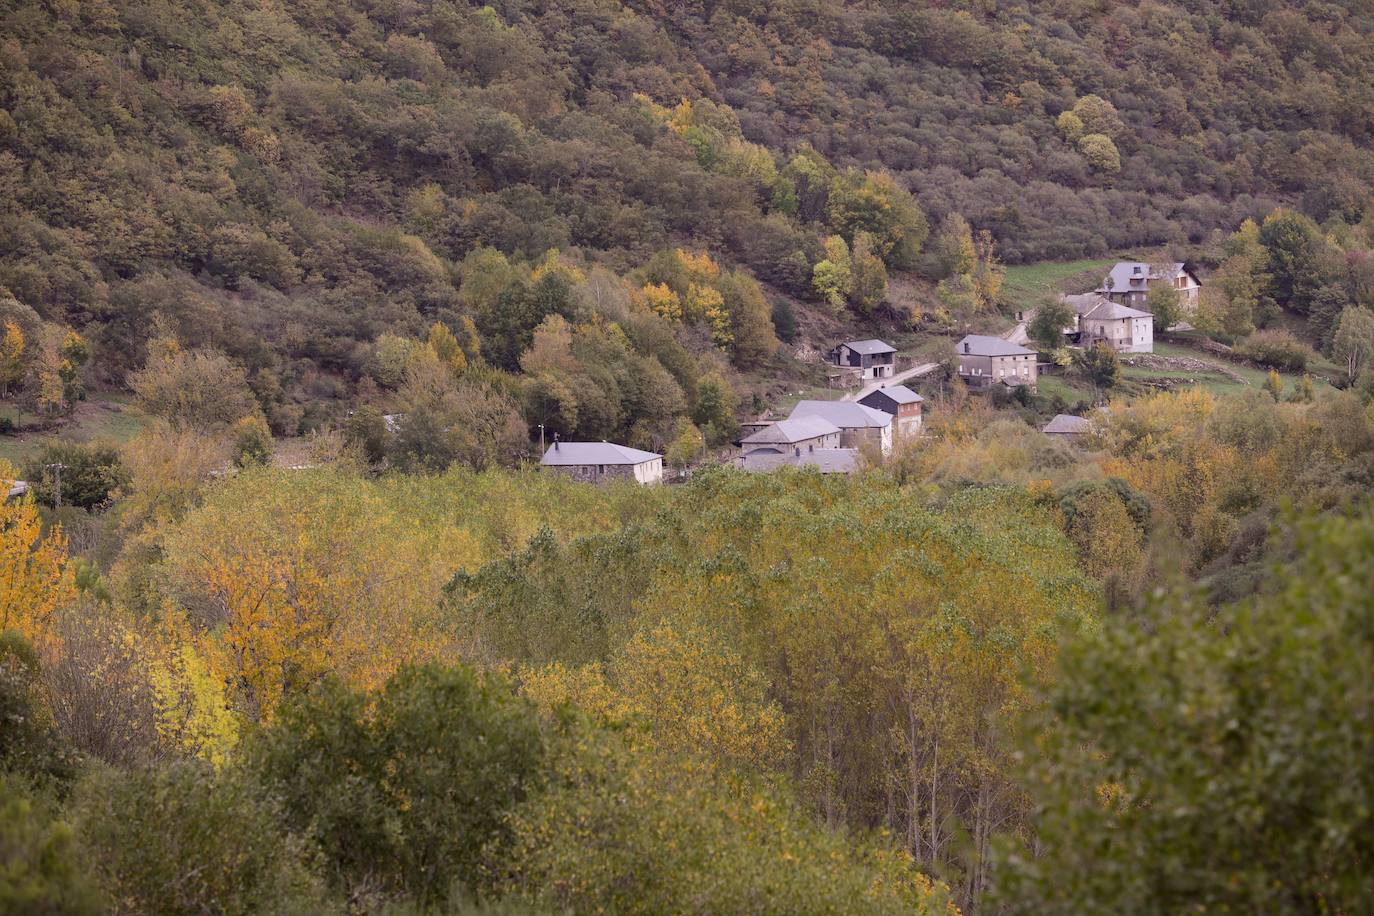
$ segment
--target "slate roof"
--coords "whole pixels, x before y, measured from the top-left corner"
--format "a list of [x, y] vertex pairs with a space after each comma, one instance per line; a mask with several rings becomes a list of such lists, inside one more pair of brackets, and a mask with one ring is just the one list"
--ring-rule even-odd
[[1054, 417], [1041, 431], [1047, 434], [1082, 434], [1092, 431], [1092, 422], [1088, 419], [1072, 415], [1061, 414]]
[[839, 427], [822, 416], [808, 415], [775, 422], [742, 439], [742, 444], [792, 444], [840, 432]]
[[1151, 313], [1139, 310], [1105, 299], [1090, 311], [1081, 316], [1086, 319], [1097, 320], [1112, 320], [1153, 317]]
[[957, 353], [963, 356], [966, 352], [965, 345], [970, 345], [966, 355], [983, 356], [1035, 355], [1035, 351], [1026, 348], [1020, 345], [1012, 343], [1000, 337], [980, 335], [966, 335], [957, 345]]
[[[1096, 291], [1100, 293], [1127, 291], [1132, 289], [1145, 290], [1145, 282], [1139, 282], [1133, 288], [1132, 280], [1143, 281], [1147, 278], [1154, 279], [1174, 279], [1186, 272], [1183, 262], [1175, 262], [1170, 265], [1170, 272], [1164, 275], [1154, 270], [1154, 266], [1144, 262], [1123, 261], [1115, 264], [1109, 273], [1107, 281]], [[1141, 273], [1136, 273], [1137, 267]]]
[[859, 403], [864, 403], [870, 398], [880, 395], [885, 395], [894, 403], [900, 405], [922, 402], [924, 398], [903, 384], [880, 388], [860, 399]]
[[14, 480], [8, 491], [7, 498], [16, 498], [24, 495], [29, 489], [29, 484], [21, 480]]
[[833, 448], [803, 450], [800, 455], [790, 451], [784, 454], [760, 453], [752, 453], [740, 459], [740, 466], [743, 470], [764, 472], [776, 470], [782, 467], [814, 467], [824, 474], [837, 473], [852, 473], [858, 469], [858, 453], [856, 449]]
[[546, 466], [596, 465], [637, 465], [663, 457], [658, 454], [607, 442], [555, 442], [545, 453], [540, 463]]
[[1062, 301], [1073, 309], [1077, 315], [1084, 316], [1103, 303], [1107, 303], [1111, 301], [1099, 293], [1087, 293], [1079, 295], [1065, 295], [1061, 297]]
[[801, 400], [792, 410], [789, 419], [794, 419], [811, 416], [821, 417], [841, 429], [884, 427], [890, 426], [893, 419], [891, 415], [859, 403], [847, 401]]
[[896, 348], [876, 338], [856, 341], [846, 341], [843, 345], [858, 353], [865, 355], [870, 355], [890, 353], [896, 353]]

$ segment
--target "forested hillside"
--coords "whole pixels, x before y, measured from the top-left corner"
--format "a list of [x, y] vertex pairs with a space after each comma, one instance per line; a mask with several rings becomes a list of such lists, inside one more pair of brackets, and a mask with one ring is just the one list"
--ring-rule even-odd
[[[921, 253], [929, 228], [956, 214], [992, 238], [978, 253], [1010, 262], [1097, 254], [1130, 246], [1204, 241], [1286, 201], [1320, 220], [1363, 220], [1373, 174], [1374, 96], [1366, 78], [1374, 51], [1374, 19], [1366, 4], [1282, 3], [755, 3], [360, 3], [286, 2], [261, 4], [99, 1], [7, 4], [0, 29], [0, 287], [41, 319], [74, 327], [93, 343], [92, 371], [116, 384], [145, 361], [150, 338], [171, 335], [187, 348], [216, 347], [242, 364], [276, 432], [319, 426], [331, 399], [351, 398], [383, 332], [418, 338], [437, 319], [456, 330], [471, 317], [494, 366], [514, 370], [534, 326], [549, 314], [624, 313], [628, 299], [700, 330], [705, 364], [664, 353], [652, 327], [631, 335], [632, 350], [667, 367], [692, 411], [696, 376], [713, 371], [712, 350], [747, 368], [772, 350], [770, 307], [745, 275], [729, 283], [651, 266], [673, 248], [706, 253], [785, 292], [870, 310], [883, 294], [883, 268], [944, 274]], [[581, 273], [540, 282], [549, 250], [565, 250]], [[617, 415], [604, 433], [626, 434], [635, 418]]]

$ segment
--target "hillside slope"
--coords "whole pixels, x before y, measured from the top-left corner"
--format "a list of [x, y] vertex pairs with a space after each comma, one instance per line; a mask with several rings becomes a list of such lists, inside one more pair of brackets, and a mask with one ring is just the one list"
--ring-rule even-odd
[[[1198, 241], [1285, 200], [1320, 218], [1363, 219], [1373, 174], [1374, 93], [1365, 78], [1374, 60], [1372, 5], [1281, 2], [1075, 3], [724, 2], [671, 4], [580, 0], [491, 4], [290, 0], [260, 4], [181, 0], [98, 0], [80, 3], [17, 3], [0, 18], [0, 287], [43, 319], [83, 329], [96, 345], [95, 365], [113, 382], [143, 362], [149, 337], [166, 333], [190, 347], [217, 347], [302, 402], [347, 390], [361, 374], [382, 331], [418, 337], [431, 322], [480, 313], [476, 294], [461, 294], [474, 252], [485, 245], [533, 265], [551, 249], [579, 249], [574, 259], [672, 287], [650, 258], [676, 246], [711, 251], [780, 289], [807, 297], [826, 235], [872, 231], [888, 267], [917, 268], [926, 227], [956, 211], [993, 234], [1005, 261], [1100, 255], [1122, 247]], [[512, 370], [530, 329], [493, 345]], [[738, 366], [768, 351], [767, 332], [756, 328], [750, 354], [729, 353]], [[495, 320], [477, 324], [484, 337], [505, 333]], [[830, 192], [852, 166], [843, 201]], [[895, 206], [898, 232], [882, 222]]]

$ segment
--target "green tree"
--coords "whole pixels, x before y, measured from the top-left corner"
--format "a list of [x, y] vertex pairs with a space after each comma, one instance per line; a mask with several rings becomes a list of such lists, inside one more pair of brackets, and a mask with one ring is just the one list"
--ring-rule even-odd
[[1360, 307], [1350, 307], [1342, 313], [1333, 336], [1332, 355], [1344, 363], [1348, 383], [1353, 385], [1374, 355], [1374, 311]]
[[59, 817], [54, 804], [19, 778], [0, 773], [0, 875], [0, 912], [13, 913], [92, 915], [108, 911], [108, 901], [102, 899], [88, 875], [75, 843], [72, 827]]
[[1308, 312], [1317, 290], [1323, 285], [1323, 256], [1327, 245], [1318, 227], [1307, 216], [1288, 210], [1276, 210], [1264, 219], [1259, 231], [1259, 241], [1268, 255], [1269, 292], [1278, 303], [1302, 313]]
[[852, 262], [849, 247], [842, 237], [836, 235], [828, 238], [825, 243], [826, 258], [816, 263], [813, 269], [813, 288], [837, 313], [842, 310], [849, 298], [853, 288]]
[[1191, 595], [1169, 595], [1149, 609], [1149, 626], [1133, 620], [1111, 620], [1066, 645], [1043, 713], [1024, 722], [1025, 789], [1033, 795], [1040, 815], [1033, 851], [1024, 838], [1007, 839], [998, 856], [996, 904], [1008, 911], [1097, 913], [1205, 911], [1358, 912], [1374, 894], [1368, 863], [1374, 855], [1374, 730], [1350, 727], [1374, 704], [1374, 633], [1368, 625], [1374, 588], [1374, 516], [1366, 507], [1351, 518], [1331, 516], [1300, 521], [1296, 559], [1275, 569], [1276, 579], [1260, 599], [1215, 610]]
[[156, 768], [97, 772], [79, 786], [72, 807], [82, 855], [108, 897], [130, 912], [155, 913], [217, 912], [226, 913], [276, 912], [305, 914], [338, 911], [343, 909], [324, 895], [321, 880], [311, 871], [309, 852], [301, 842], [283, 832], [274, 804], [236, 773], [217, 774], [199, 762], [173, 762]]
[[25, 359], [26, 341], [21, 329], [13, 320], [5, 319], [3, 326], [3, 332], [0, 336], [0, 397], [8, 397], [10, 393], [10, 386], [22, 380], [26, 370]]
[[874, 251], [886, 265], [895, 269], [910, 269], [915, 266], [918, 255], [929, 233], [929, 226], [924, 214], [910, 193], [887, 172], [873, 172], [851, 169], [832, 182], [827, 205], [827, 219], [829, 226], [852, 244], [856, 233], [861, 230], [871, 233], [874, 239]]
[[1120, 362], [1115, 350], [1101, 340], [1092, 346], [1075, 352], [1075, 365], [1088, 381], [1093, 385], [1095, 390], [1110, 390], [1118, 384], [1120, 379]]
[[869, 232], [860, 231], [855, 233], [852, 255], [852, 288], [850, 294], [850, 302], [863, 313], [870, 313], [885, 299], [887, 292], [887, 272], [882, 260], [874, 253], [875, 240]]
[[1054, 351], [1062, 349], [1065, 345], [1064, 329], [1074, 326], [1075, 314], [1074, 309], [1061, 299], [1056, 298], [1046, 301], [1037, 307], [1035, 314], [1027, 326], [1027, 334], [1044, 351]]
[[63, 505], [94, 509], [108, 504], [114, 495], [129, 485], [129, 476], [124, 466], [119, 449], [112, 444], [102, 443], [86, 444], [60, 441], [46, 444], [24, 467], [24, 477], [31, 482], [36, 499], [45, 505], [56, 506], [58, 497], [58, 481], [60, 472], [61, 500]]
[[248, 416], [240, 419], [233, 427], [233, 441], [231, 447], [231, 457], [235, 467], [246, 468], [270, 464], [272, 457], [272, 437], [266, 421], [259, 416]]
[[481, 884], [484, 849], [498, 850], [509, 835], [508, 813], [538, 785], [544, 763], [544, 740], [530, 704], [514, 695], [504, 679], [463, 668], [426, 667], [403, 669], [372, 697], [332, 684], [285, 709], [277, 722], [261, 734], [247, 751], [246, 769], [282, 806], [287, 825], [319, 846], [328, 863], [332, 882], [351, 896], [377, 886], [424, 901], [442, 901], [455, 882], [475, 892]]
[[1180, 296], [1178, 290], [1166, 284], [1162, 279], [1151, 284], [1147, 294], [1145, 308], [1153, 317], [1155, 333], [1165, 333], [1182, 319]]
[[1282, 399], [1283, 387], [1283, 382], [1281, 377], [1276, 370], [1270, 369], [1267, 373], [1263, 384], [1263, 388], [1273, 399], [1276, 402]]
[[738, 435], [739, 425], [736, 415], [739, 399], [728, 382], [717, 374], [710, 374], [698, 383], [697, 400], [692, 411], [692, 419], [702, 431], [709, 445], [716, 446], [733, 440]]
[[257, 414], [260, 410], [243, 369], [218, 352], [181, 350], [174, 342], [150, 356], [144, 368], [132, 374], [128, 381], [144, 410], [165, 419], [175, 427], [204, 431], [219, 431], [246, 416]]
[[1091, 166], [1098, 171], [1109, 173], [1119, 172], [1121, 168], [1120, 154], [1111, 138], [1105, 134], [1089, 133], [1082, 136], [1077, 142], [1077, 147]]

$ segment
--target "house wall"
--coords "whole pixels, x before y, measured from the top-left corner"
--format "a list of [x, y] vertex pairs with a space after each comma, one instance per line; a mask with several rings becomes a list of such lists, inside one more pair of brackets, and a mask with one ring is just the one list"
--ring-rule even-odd
[[1084, 332], [1080, 343], [1084, 346], [1090, 346], [1102, 339], [1119, 352], [1148, 353], [1153, 352], [1153, 318], [1129, 318], [1104, 320], [1084, 318], [1083, 323]]
[[599, 483], [612, 480], [629, 480], [646, 485], [662, 483], [663, 474], [662, 459], [656, 459], [636, 465], [562, 465], [544, 466], [546, 470], [562, 474], [580, 482], [591, 483]]
[[957, 357], [959, 361], [958, 375], [971, 387], [984, 388], [999, 383], [1014, 387], [1028, 385], [1033, 388], [1037, 383], [1037, 363], [1034, 355], [984, 356], [960, 353]]
[[810, 448], [833, 448], [840, 447], [841, 434], [836, 432], [801, 440], [795, 443], [741, 443], [741, 454], [746, 455], [762, 450], [770, 450], [782, 453], [795, 448], [800, 448], [804, 451]]
[[866, 444], [878, 445], [884, 455], [890, 453], [892, 446], [892, 423], [884, 427], [854, 427], [842, 429], [838, 447], [845, 448], [859, 448]]

